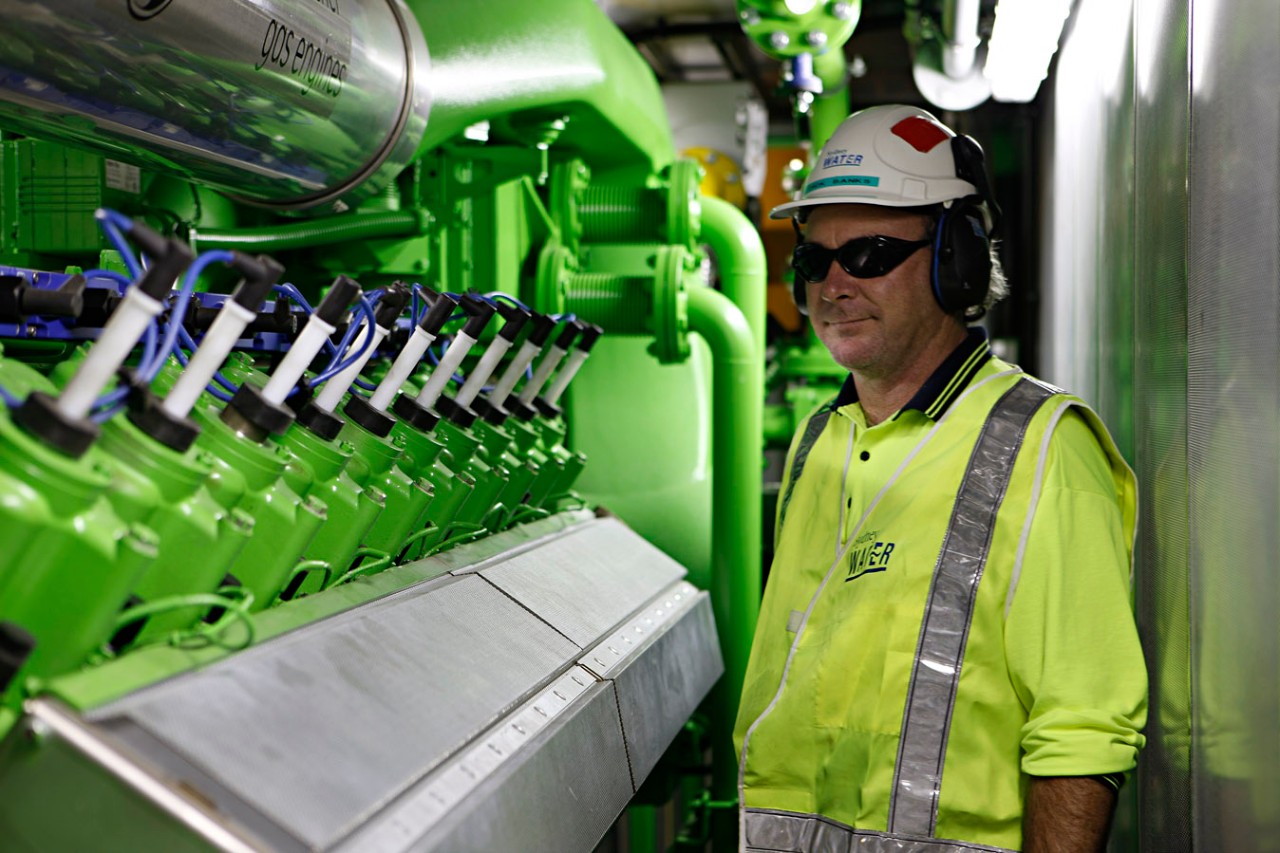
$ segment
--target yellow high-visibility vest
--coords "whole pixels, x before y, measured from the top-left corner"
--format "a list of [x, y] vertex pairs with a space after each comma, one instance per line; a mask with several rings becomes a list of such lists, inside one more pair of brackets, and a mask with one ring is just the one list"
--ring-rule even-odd
[[1027, 776], [1083, 776], [1126, 772], [1134, 767], [1146, 713], [1146, 673], [1132, 615], [1129, 586], [1136, 505], [1135, 479], [1099, 419], [1083, 402], [993, 358], [970, 374], [967, 387], [941, 412], [908, 411], [868, 429], [857, 404], [817, 412], [801, 428], [788, 459], [774, 563], [762, 605], [736, 726], [744, 850], [1017, 850]]

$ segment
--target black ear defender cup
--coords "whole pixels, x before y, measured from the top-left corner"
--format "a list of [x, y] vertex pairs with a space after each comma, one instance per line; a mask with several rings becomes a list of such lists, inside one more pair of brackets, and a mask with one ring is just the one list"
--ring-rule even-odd
[[957, 135], [950, 140], [957, 177], [974, 185], [979, 194], [958, 199], [942, 211], [936, 226], [932, 278], [935, 297], [942, 308], [949, 313], [969, 313], [969, 309], [982, 306], [989, 290], [991, 270], [990, 242], [998, 225], [1000, 213], [986, 176], [983, 152], [978, 143], [969, 136]]
[[951, 207], [942, 211], [936, 225], [933, 252], [932, 281], [934, 294], [940, 306], [948, 313], [963, 312], [984, 303], [989, 288], [991, 269], [989, 241], [981, 200], [973, 195], [953, 202]]
[[[798, 275], [794, 269], [789, 269], [792, 277], [792, 293], [793, 299], [801, 315], [808, 316], [809, 312], [807, 307], [806, 282]], [[803, 235], [797, 218], [803, 213], [798, 210], [797, 215], [789, 217], [795, 233], [797, 245], [803, 242]]]

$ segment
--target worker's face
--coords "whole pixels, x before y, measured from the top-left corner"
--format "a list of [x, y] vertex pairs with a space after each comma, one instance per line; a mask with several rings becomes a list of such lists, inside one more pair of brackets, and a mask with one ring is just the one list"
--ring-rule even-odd
[[[839, 365], [867, 377], [890, 376], [910, 363], [912, 354], [918, 352], [953, 319], [943, 312], [933, 296], [930, 281], [931, 247], [925, 245], [885, 275], [875, 278], [855, 278], [833, 261], [823, 282], [806, 284], [807, 303], [813, 328]], [[818, 206], [810, 216], [804, 239], [833, 250], [856, 238], [876, 235], [914, 241], [927, 237], [928, 221], [924, 215], [881, 206], [849, 204]]]

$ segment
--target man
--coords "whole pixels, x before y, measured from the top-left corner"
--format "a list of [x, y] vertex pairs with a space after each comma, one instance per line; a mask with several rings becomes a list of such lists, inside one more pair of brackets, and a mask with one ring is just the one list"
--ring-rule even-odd
[[911, 107], [878, 107], [851, 115], [825, 145], [799, 199], [771, 212], [805, 224], [794, 258], [797, 300], [807, 306], [816, 334], [850, 375], [839, 394], [802, 424], [789, 454], [780, 506], [777, 545], [746, 678], [737, 728], [743, 849], [779, 851], [1091, 851], [1103, 849], [1118, 789], [1143, 743], [1147, 677], [1128, 599], [1136, 494], [1134, 479], [1098, 418], [1080, 401], [991, 356], [984, 330], [969, 326], [1004, 289], [989, 239], [997, 214], [976, 142], [956, 135], [927, 112]]

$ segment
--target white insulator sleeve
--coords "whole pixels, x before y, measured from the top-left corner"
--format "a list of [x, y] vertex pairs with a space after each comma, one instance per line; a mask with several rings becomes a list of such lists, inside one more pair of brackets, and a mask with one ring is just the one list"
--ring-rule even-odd
[[337, 328], [313, 314], [268, 381], [262, 392], [264, 399], [279, 406], [293, 390], [324, 344]]
[[553, 345], [522, 390], [518, 397], [525, 405], [530, 405], [541, 390], [552, 373], [567, 353], [563, 348]]
[[555, 405], [567, 386], [577, 373], [589, 355], [589, 352], [581, 349], [575, 349], [568, 356], [563, 367], [551, 383], [543, 397], [551, 405]]
[[460, 331], [449, 345], [426, 383], [416, 399], [417, 404], [423, 408], [429, 408], [435, 404], [446, 385], [471, 348], [476, 343], [476, 339]]
[[[325, 382], [323, 390], [315, 399], [315, 405], [326, 412], [332, 413], [372, 356], [381, 342], [389, 333], [390, 329], [380, 326], [373, 326], [373, 342], [363, 354], [346, 368]], [[369, 334], [369, 326], [367, 321], [350, 350], [355, 352], [360, 350]]]
[[414, 332], [369, 400], [370, 406], [379, 412], [385, 412], [397, 393], [415, 369], [428, 348], [436, 339], [436, 335], [426, 332], [420, 327], [415, 327]]
[[464, 384], [455, 397], [457, 403], [462, 406], [469, 406], [495, 371], [502, 358], [511, 346], [511, 342], [499, 335], [492, 342], [466, 380]]
[[488, 397], [492, 404], [500, 406], [504, 403], [522, 374], [541, 348], [539, 345], [526, 341], [514, 357]]
[[112, 314], [109, 321], [77, 371], [58, 398], [57, 407], [61, 414], [71, 420], [83, 419], [88, 415], [99, 395], [132, 350], [152, 319], [163, 310], [163, 304], [135, 287], [129, 290]]
[[256, 313], [232, 300], [227, 300], [223, 306], [184, 370], [163, 402], [162, 409], [174, 418], [185, 418], [247, 326], [256, 317]]

